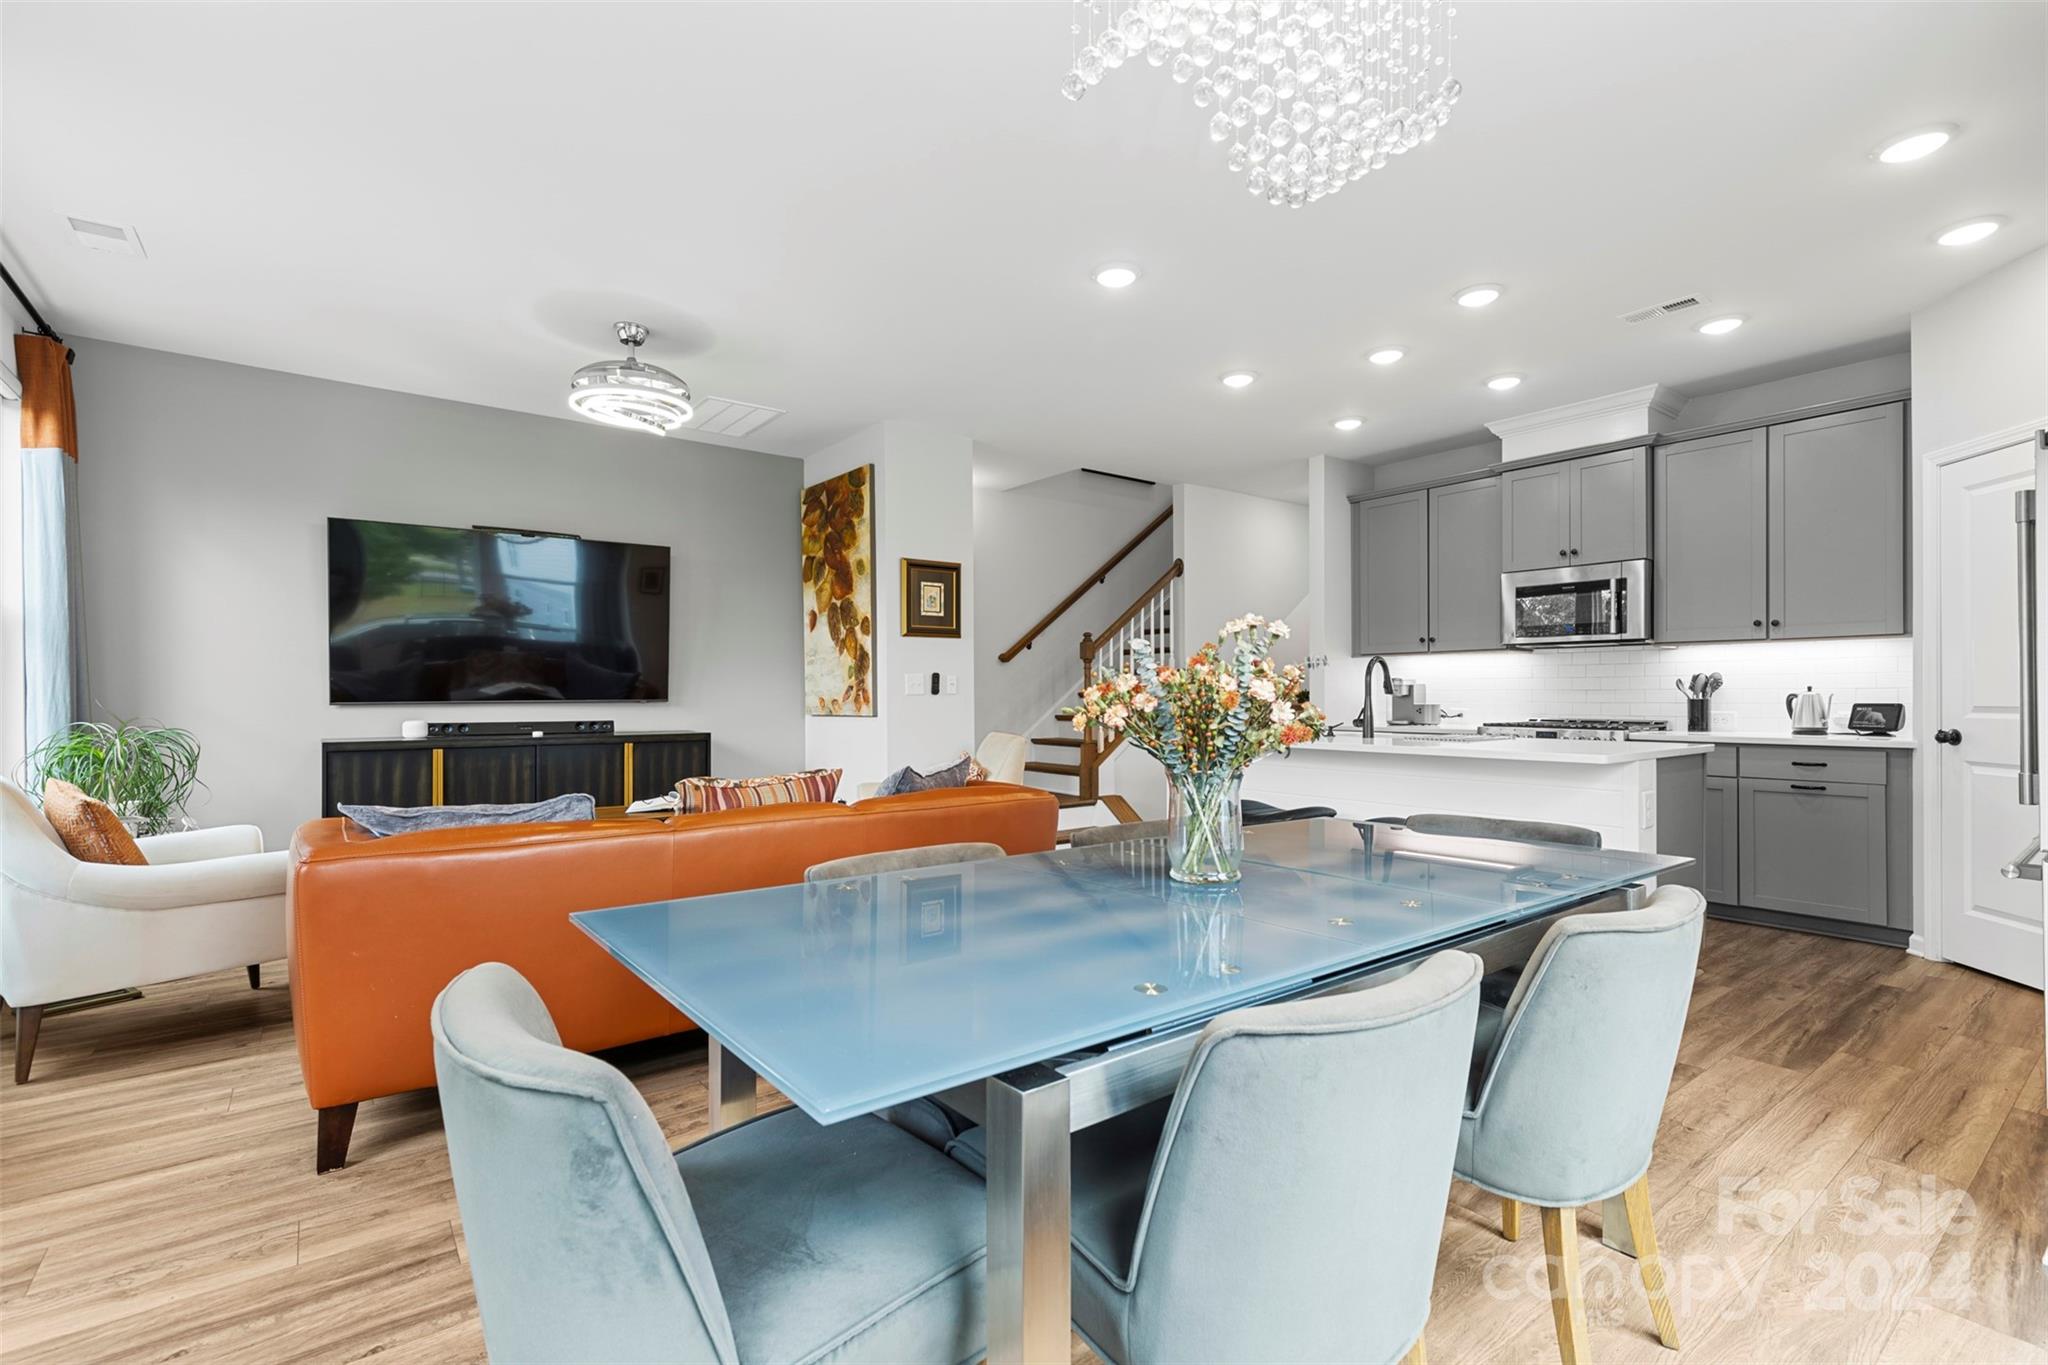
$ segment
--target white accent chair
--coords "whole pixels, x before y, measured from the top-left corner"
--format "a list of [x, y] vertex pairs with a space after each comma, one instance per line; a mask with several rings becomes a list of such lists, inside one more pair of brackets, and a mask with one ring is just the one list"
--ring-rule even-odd
[[55, 1002], [244, 966], [252, 987], [259, 985], [257, 964], [285, 956], [288, 853], [263, 851], [261, 831], [246, 824], [139, 838], [148, 866], [84, 863], [71, 855], [34, 801], [15, 783], [0, 778], [0, 997], [16, 1009], [15, 1082], [26, 1083], [45, 1006]]

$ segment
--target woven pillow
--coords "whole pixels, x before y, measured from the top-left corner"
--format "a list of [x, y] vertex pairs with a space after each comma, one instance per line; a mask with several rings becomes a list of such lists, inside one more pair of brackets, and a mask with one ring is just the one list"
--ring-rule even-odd
[[73, 784], [56, 779], [45, 781], [42, 797], [44, 814], [72, 856], [83, 862], [139, 866], [148, 862], [131, 833], [107, 804], [91, 797]]
[[921, 774], [907, 766], [887, 776], [874, 792], [876, 796], [887, 796], [912, 792], [963, 786], [978, 779], [974, 776], [975, 760], [970, 756], [964, 756], [950, 766], [927, 774]]
[[595, 817], [595, 798], [587, 793], [568, 793], [537, 802], [509, 804], [477, 804], [450, 806], [396, 807], [356, 804], [338, 804], [337, 811], [374, 836], [383, 837], [436, 829], [544, 823], [593, 821]]
[[681, 812], [699, 812], [757, 807], [780, 804], [829, 803], [834, 800], [842, 769], [830, 768], [780, 775], [737, 780], [708, 777], [684, 778], [676, 784]]

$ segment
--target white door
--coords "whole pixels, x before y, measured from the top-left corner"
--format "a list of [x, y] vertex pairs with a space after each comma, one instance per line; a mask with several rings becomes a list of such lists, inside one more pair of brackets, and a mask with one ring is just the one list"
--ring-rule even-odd
[[2032, 440], [1946, 465], [1940, 470], [1939, 628], [1939, 709], [1928, 728], [1956, 741], [1932, 744], [1940, 810], [1938, 895], [1942, 957], [2037, 988], [2044, 986], [2043, 883], [2003, 878], [1999, 872], [2039, 830], [2040, 812], [2018, 801], [2021, 696], [2018, 558], [2014, 494], [2036, 483]]

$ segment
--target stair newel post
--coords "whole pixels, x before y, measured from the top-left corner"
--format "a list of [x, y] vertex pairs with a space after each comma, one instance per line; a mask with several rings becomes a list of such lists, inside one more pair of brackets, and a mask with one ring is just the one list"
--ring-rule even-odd
[[[1082, 744], [1077, 754], [1079, 773], [1077, 777], [1077, 795], [1086, 800], [1093, 800], [1096, 796], [1096, 768], [1100, 733], [1091, 727], [1084, 735]], [[1082, 678], [1081, 687], [1085, 688], [1092, 682], [1099, 645], [1092, 633], [1084, 632], [1079, 645]]]

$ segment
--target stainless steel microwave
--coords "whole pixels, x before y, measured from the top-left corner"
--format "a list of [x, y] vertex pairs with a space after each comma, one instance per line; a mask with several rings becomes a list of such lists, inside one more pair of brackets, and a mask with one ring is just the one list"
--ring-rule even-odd
[[1647, 641], [1650, 637], [1650, 560], [1639, 559], [1576, 565], [1502, 574], [1501, 588], [1503, 643], [1515, 647], [1583, 646]]

